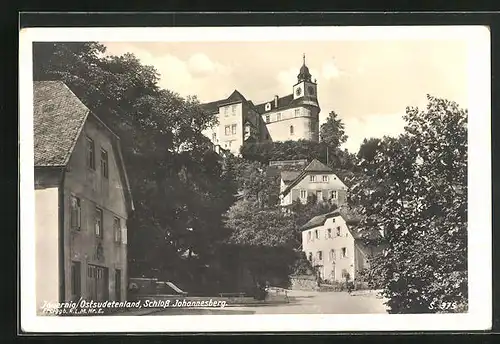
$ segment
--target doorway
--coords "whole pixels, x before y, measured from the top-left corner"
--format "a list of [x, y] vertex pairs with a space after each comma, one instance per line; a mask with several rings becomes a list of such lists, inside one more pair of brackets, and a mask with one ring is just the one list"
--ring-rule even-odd
[[97, 301], [104, 301], [109, 299], [108, 268], [100, 266], [94, 265], [89, 264], [87, 271], [87, 289], [90, 300]]

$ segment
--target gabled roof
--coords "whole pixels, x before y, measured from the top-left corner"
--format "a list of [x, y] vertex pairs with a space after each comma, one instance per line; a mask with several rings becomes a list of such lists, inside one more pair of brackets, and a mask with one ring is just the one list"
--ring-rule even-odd
[[33, 85], [34, 93], [34, 110], [33, 114], [34, 128], [34, 167], [62, 167], [67, 165], [80, 135], [88, 118], [93, 118], [109, 131], [112, 135], [112, 144], [119, 169], [119, 173], [124, 191], [125, 201], [129, 210], [134, 210], [130, 186], [124, 163], [119, 137], [110, 130], [98, 117], [94, 115], [62, 81], [35, 81]]
[[316, 159], [315, 159], [311, 161], [311, 163], [303, 170], [306, 172], [333, 172], [333, 170], [329, 167], [318, 160]]
[[289, 184], [286, 189], [281, 193], [283, 194], [287, 194], [290, 190], [292, 188], [298, 183], [309, 173], [315, 173], [320, 172], [332, 174], [334, 173], [332, 169], [319, 161], [315, 159], [309, 163], [293, 181], [289, 182]]
[[34, 165], [38, 167], [59, 166], [65, 166], [68, 162], [77, 140], [90, 111], [66, 85], [60, 81], [35, 81], [33, 85], [34, 91], [34, 110], [33, 114], [34, 128]]
[[282, 171], [281, 174], [281, 178], [285, 184], [289, 183], [295, 180], [301, 173], [302, 172], [296, 171]]
[[357, 229], [353, 227], [359, 223], [361, 219], [358, 215], [351, 211], [346, 209], [338, 209], [332, 212], [316, 216], [311, 219], [304, 225], [300, 228], [303, 231], [324, 225], [327, 219], [337, 217], [341, 217], [346, 221], [347, 227], [350, 233], [354, 239], [360, 239], [373, 240], [381, 238], [380, 234], [377, 230], [365, 229]]
[[218, 112], [220, 106], [227, 105], [234, 103], [244, 102], [247, 103], [251, 104], [253, 107], [253, 103], [250, 102], [246, 100], [246, 99], [238, 90], [234, 90], [228, 98], [211, 102], [203, 104], [201, 104], [202, 109], [203, 109], [208, 112], [213, 113]]

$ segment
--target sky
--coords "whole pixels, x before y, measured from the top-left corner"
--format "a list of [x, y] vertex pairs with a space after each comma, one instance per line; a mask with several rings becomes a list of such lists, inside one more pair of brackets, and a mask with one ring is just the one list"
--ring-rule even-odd
[[226, 98], [236, 89], [256, 104], [271, 100], [275, 95], [284, 96], [292, 93], [292, 87], [296, 82], [304, 53], [313, 79], [317, 79], [318, 89], [318, 100], [321, 108], [320, 124], [324, 122], [330, 111], [335, 111], [344, 123], [348, 140], [343, 146], [352, 152], [357, 152], [364, 138], [379, 137], [386, 135], [396, 136], [403, 131], [404, 123], [402, 116], [407, 106], [425, 107], [427, 94], [454, 101], [464, 108], [468, 107], [467, 81], [468, 63], [467, 42], [459, 40], [422, 40], [312, 41], [210, 42], [103, 42], [109, 55], [120, 55], [129, 52], [135, 55], [145, 64], [154, 66], [160, 74], [160, 86], [184, 96], [195, 95], [202, 103]]

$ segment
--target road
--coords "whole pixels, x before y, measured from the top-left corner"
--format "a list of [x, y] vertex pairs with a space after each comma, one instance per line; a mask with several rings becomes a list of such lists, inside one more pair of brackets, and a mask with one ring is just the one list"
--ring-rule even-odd
[[366, 293], [349, 295], [347, 292], [326, 292], [304, 291], [291, 291], [289, 294], [290, 298], [290, 302], [286, 304], [276, 304], [252, 306], [227, 306], [223, 309], [219, 308], [209, 309], [192, 309], [186, 308], [176, 309], [170, 308], [164, 311], [156, 312], [149, 315], [175, 315], [218, 314], [232, 315], [245, 314], [365, 314], [386, 313], [386, 306], [383, 304], [384, 300], [380, 298], [374, 293]]

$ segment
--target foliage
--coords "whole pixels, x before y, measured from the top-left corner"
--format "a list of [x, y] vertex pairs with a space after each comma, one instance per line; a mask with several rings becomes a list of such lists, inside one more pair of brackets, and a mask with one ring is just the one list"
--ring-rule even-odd
[[280, 176], [277, 174], [270, 174], [268, 166], [256, 161], [250, 161], [233, 156], [232, 156], [227, 159], [227, 164], [233, 166], [234, 173], [233, 174], [234, 181], [239, 194], [245, 199], [256, 201], [259, 208], [275, 206], [279, 201], [280, 181]]
[[321, 125], [320, 131], [320, 135], [321, 141], [331, 148], [338, 149], [342, 144], [346, 142], [348, 137], [345, 133], [345, 125], [335, 112], [331, 111], [328, 116], [326, 122]]
[[129, 220], [129, 242], [130, 276], [140, 275], [191, 280], [196, 279], [197, 266], [202, 265], [200, 258], [211, 254], [214, 243], [224, 238], [226, 234], [222, 225], [222, 215], [232, 202], [235, 192], [227, 183], [230, 173], [216, 154], [209, 149], [209, 140], [200, 133], [217, 122], [216, 117], [202, 111], [196, 98], [183, 98], [158, 86], [159, 75], [153, 67], [143, 65], [132, 53], [121, 56], [105, 56], [105, 46], [92, 42], [72, 43], [34, 43], [34, 80], [63, 80], [89, 108], [120, 137], [127, 171], [136, 208], [135, 214]]
[[232, 233], [229, 239], [230, 243], [258, 246], [284, 246], [293, 248], [298, 247], [299, 243], [294, 232], [295, 225], [292, 218], [277, 208], [259, 208], [259, 206], [255, 201], [247, 200], [240, 200], [231, 206], [227, 214], [226, 226], [231, 229]]
[[361, 164], [368, 175], [351, 188], [350, 202], [358, 207], [364, 216], [362, 226], [383, 231], [387, 248], [372, 260], [373, 275], [382, 275], [383, 293], [389, 300], [388, 304], [391, 313], [427, 313], [437, 311], [430, 305], [448, 302], [467, 303], [467, 110], [462, 109], [454, 102], [429, 96], [427, 109], [407, 108], [405, 119], [406, 123], [405, 132], [397, 138], [386, 137], [381, 140], [379, 149], [371, 161], [364, 160]]
[[367, 139], [365, 138], [360, 146], [357, 156], [358, 159], [363, 160], [372, 161], [375, 157], [379, 148], [380, 142], [381, 144], [381, 139], [379, 138], [373, 138]]

